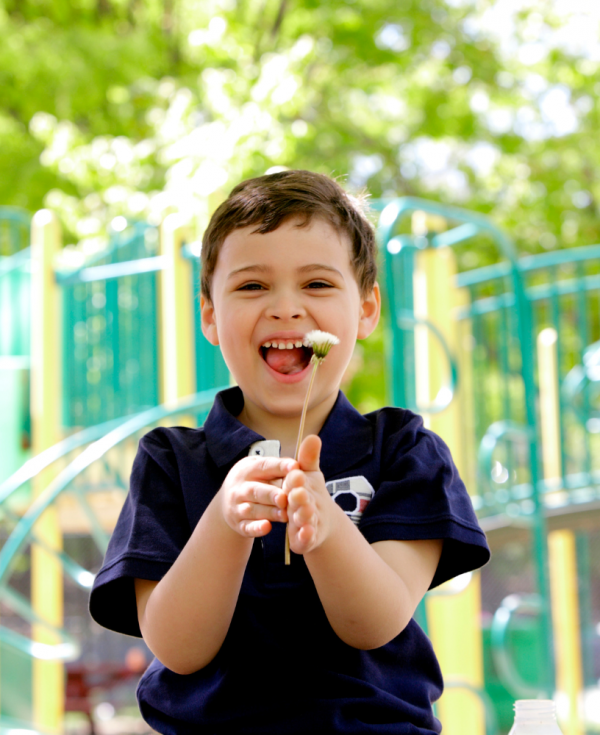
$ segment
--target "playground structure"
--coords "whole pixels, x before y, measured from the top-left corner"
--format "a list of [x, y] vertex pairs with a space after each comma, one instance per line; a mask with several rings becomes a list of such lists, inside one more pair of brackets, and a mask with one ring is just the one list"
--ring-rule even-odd
[[[433, 640], [448, 687], [436, 710], [448, 735], [506, 733], [513, 699], [558, 693], [563, 731], [570, 735], [600, 731], [600, 712], [583, 706], [583, 692], [597, 692], [600, 656], [593, 654], [600, 611], [592, 606], [599, 579], [590, 548], [600, 527], [600, 402], [600, 245], [517, 259], [511, 240], [485, 217], [419, 199], [377, 202], [387, 337], [386, 380], [390, 404], [416, 409], [450, 446], [496, 558], [503, 559], [509, 549], [526, 549], [528, 561], [517, 590], [501, 578], [506, 594], [489, 610], [485, 579], [495, 574], [494, 560], [482, 574], [467, 575], [429, 593], [417, 616]], [[159, 229], [139, 222], [112, 236], [109, 248], [76, 268], [56, 270], [54, 259], [61, 246], [56, 218], [45, 209], [33, 217], [30, 235], [26, 216], [10, 210], [0, 214], [0, 379], [5, 450], [0, 461], [0, 503], [3, 539], [0, 559], [0, 728], [60, 733], [64, 706], [64, 661], [90, 661], [89, 626], [76, 625], [127, 489], [127, 478], [139, 436], [163, 421], [201, 425], [217, 389], [230, 381], [220, 354], [201, 337], [197, 296], [199, 277], [198, 248], [185, 224], [171, 214]], [[496, 248], [499, 264], [456, 274], [456, 255], [461, 248]], [[33, 456], [25, 462], [29, 435]]]

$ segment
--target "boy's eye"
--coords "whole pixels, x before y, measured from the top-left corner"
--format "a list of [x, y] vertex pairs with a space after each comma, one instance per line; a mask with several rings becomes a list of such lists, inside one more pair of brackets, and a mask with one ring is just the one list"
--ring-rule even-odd
[[248, 283], [241, 286], [240, 286], [238, 290], [246, 290], [248, 291], [253, 290], [257, 290], [264, 289], [262, 285], [258, 283]]
[[333, 287], [329, 283], [321, 281], [313, 281], [308, 284], [308, 288], [313, 288], [320, 289], [325, 288], [329, 288]]

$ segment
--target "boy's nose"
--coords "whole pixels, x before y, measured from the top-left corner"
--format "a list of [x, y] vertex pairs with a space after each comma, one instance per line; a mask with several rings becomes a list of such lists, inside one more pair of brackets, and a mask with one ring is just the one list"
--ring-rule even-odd
[[285, 321], [299, 319], [306, 315], [305, 309], [301, 305], [298, 300], [285, 295], [281, 295], [273, 298], [266, 311], [266, 316], [274, 320], [280, 320]]

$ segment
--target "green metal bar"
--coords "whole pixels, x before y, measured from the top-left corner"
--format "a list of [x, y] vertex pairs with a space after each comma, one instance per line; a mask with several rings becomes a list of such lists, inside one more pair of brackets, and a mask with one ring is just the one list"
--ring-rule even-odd
[[519, 268], [523, 271], [528, 271], [538, 269], [591, 260], [596, 260], [600, 259], [600, 245], [596, 244], [575, 248], [568, 248], [552, 252], [522, 257], [519, 261]]
[[457, 318], [461, 320], [470, 318], [476, 315], [481, 315], [495, 312], [505, 308], [513, 308], [517, 305], [514, 294], [506, 291], [503, 295], [497, 296], [485, 297], [473, 302], [468, 306], [457, 311]]
[[[554, 292], [558, 295], [577, 294], [600, 289], [600, 276], [594, 275], [567, 281], [562, 281], [555, 284], [547, 284], [530, 287], [526, 292], [527, 299], [531, 302], [541, 301], [551, 298]], [[460, 311], [458, 319], [466, 319], [477, 313], [489, 313], [507, 307], [513, 307], [515, 303], [513, 294], [505, 293], [500, 296], [487, 297], [474, 302], [468, 307], [463, 307]]]
[[499, 342], [500, 365], [503, 377], [503, 417], [507, 420], [512, 420], [512, 415], [510, 397], [510, 390], [509, 383], [510, 377], [509, 354], [509, 337], [507, 309], [501, 309], [498, 314], [500, 323], [500, 327], [498, 336]]
[[76, 646], [76, 641], [63, 630], [49, 623], [35, 612], [27, 599], [7, 585], [2, 592], [2, 599], [3, 603], [19, 616], [29, 623], [41, 626], [55, 635], [60, 640], [64, 643], [68, 643]]
[[[398, 310], [396, 312], [396, 324], [399, 331], [412, 331], [416, 325], [422, 325], [428, 328], [439, 342], [448, 362], [450, 374], [448, 384], [442, 387], [435, 400], [430, 404], [426, 406], [417, 405], [416, 402], [412, 403], [406, 402], [405, 406], [423, 413], [434, 414], [445, 410], [450, 404], [453, 399], [455, 393], [458, 377], [458, 368], [456, 360], [443, 336], [437, 327], [431, 321], [421, 318], [415, 317], [413, 310], [407, 311]], [[406, 367], [403, 373], [406, 374]], [[442, 398], [439, 397], [441, 393]]]
[[554, 284], [547, 284], [535, 286], [528, 289], [527, 294], [530, 301], [544, 300], [550, 298], [554, 289], [559, 295], [578, 294], [582, 291], [591, 291], [600, 289], [600, 275], [590, 275], [579, 278], [570, 280], [560, 281]]
[[4, 256], [0, 257], [0, 278], [8, 275], [16, 270], [23, 268], [29, 264], [31, 256], [30, 246], [9, 256]]
[[543, 609], [543, 603], [538, 595], [525, 596], [511, 595], [502, 601], [501, 605], [494, 615], [491, 627], [491, 650], [494, 663], [500, 679], [505, 687], [518, 699], [537, 698], [547, 696], [547, 683], [543, 682], [537, 687], [532, 686], [525, 682], [519, 674], [513, 663], [508, 650], [508, 635], [510, 624], [516, 612], [520, 611], [540, 614]]
[[478, 226], [472, 223], [466, 223], [464, 224], [433, 236], [431, 240], [431, 247], [438, 248], [446, 247], [458, 244], [470, 239], [478, 234], [480, 230]]
[[16, 223], [26, 228], [30, 228], [31, 217], [27, 211], [16, 207], [4, 206], [0, 206], [0, 220], [3, 220]]
[[[32, 531], [31, 537], [31, 541], [57, 560], [63, 567], [65, 574], [72, 579], [73, 582], [83, 589], [91, 589], [95, 575], [90, 572], [80, 565], [62, 550], [58, 550], [49, 546], [46, 542], [42, 540]], [[16, 524], [21, 520], [19, 516], [13, 513], [4, 507], [2, 511], [6, 517]]]
[[31, 722], [24, 722], [21, 720], [4, 715], [0, 715], [0, 735], [54, 735], [56, 734], [31, 728]]
[[455, 207], [443, 205], [439, 203], [414, 197], [405, 197], [390, 202], [383, 210], [380, 217], [380, 225], [379, 234], [383, 243], [387, 242], [391, 237], [394, 226], [404, 214], [413, 211], [423, 211], [430, 214], [438, 215], [447, 219], [470, 224], [478, 228], [479, 232], [488, 234], [493, 238], [501, 254], [516, 267], [517, 259], [516, 251], [512, 242], [504, 232], [483, 215]]
[[[518, 259], [518, 267], [523, 272], [582, 261], [594, 261], [600, 259], [600, 245], [592, 245], [579, 248], [571, 248], [550, 253], [545, 253], [532, 256], [526, 256]], [[457, 283], [459, 287], [463, 287], [504, 277], [510, 273], [510, 263], [499, 263], [457, 274]]]
[[534, 556], [536, 563], [537, 589], [541, 603], [540, 618], [543, 641], [547, 644], [541, 648], [541, 667], [547, 677], [544, 688], [549, 697], [554, 690], [553, 642], [550, 606], [550, 597], [547, 540], [547, 531], [544, 510], [539, 493], [539, 465], [537, 435], [537, 421], [535, 401], [535, 387], [533, 357], [535, 353], [535, 347], [532, 330], [530, 306], [525, 291], [522, 274], [515, 268], [513, 274], [514, 291], [519, 312], [518, 329], [521, 346], [522, 372], [525, 390], [526, 423], [532, 430], [529, 441], [531, 482], [533, 490], [532, 498], [535, 510], [533, 528]]
[[592, 687], [597, 685], [597, 680], [595, 676], [594, 658], [593, 653], [596, 634], [593, 618], [592, 592], [591, 588], [592, 572], [589, 532], [579, 531], [576, 535], [576, 548], [580, 626], [580, 633], [584, 687]]
[[0, 484], [0, 507], [15, 492], [23, 485], [47, 467], [76, 449], [99, 439], [125, 422], [128, 418], [122, 417], [83, 430], [71, 436], [25, 462], [16, 472]]
[[164, 268], [165, 260], [163, 256], [155, 256], [131, 261], [118, 262], [105, 265], [93, 266], [79, 270], [74, 273], [56, 272], [56, 281], [61, 285], [71, 285], [77, 283], [89, 283], [97, 281], [105, 281], [122, 277], [160, 271]]
[[[192, 261], [191, 275], [192, 281], [192, 292], [194, 296], [193, 305], [193, 313], [195, 341], [196, 385], [197, 390], [206, 390], [220, 384], [226, 384], [229, 380], [229, 371], [219, 348], [210, 344], [203, 334], [201, 326], [200, 293], [200, 275], [201, 271], [199, 259], [190, 253], [189, 257]], [[190, 246], [184, 246], [184, 252]]]
[[[584, 352], [590, 342], [590, 333], [587, 312], [586, 292], [580, 287], [577, 291], [577, 321], [579, 329], [581, 356]], [[591, 478], [592, 465], [590, 439], [589, 431], [584, 431], [584, 443], [585, 455], [584, 464], [585, 470]], [[590, 416], [590, 404], [588, 391], [584, 390], [582, 394], [583, 406], [583, 411], [586, 416]], [[579, 261], [576, 268], [577, 272], [577, 280], [580, 284], [584, 281], [585, 277], [583, 270], [583, 263]], [[600, 277], [598, 277], [598, 282], [600, 285]], [[579, 361], [583, 364], [583, 358]]]
[[[119, 312], [118, 295], [119, 283], [114, 280], [106, 282], [106, 288], [105, 292], [106, 300], [105, 311], [107, 323], [106, 332], [106, 341], [110, 348], [112, 356], [112, 368], [106, 377], [107, 383], [107, 389], [110, 389], [112, 396], [111, 404], [115, 410], [118, 398], [121, 394], [120, 375], [119, 334], [118, 326], [119, 324]], [[120, 410], [115, 411], [122, 415], [126, 412]]]
[[53, 645], [31, 640], [4, 626], [0, 626], [0, 643], [10, 647], [23, 653], [32, 658], [43, 660], [75, 661], [80, 655], [80, 648], [76, 642], [65, 642]]
[[[487, 273], [486, 281], [494, 271], [498, 276], [510, 274], [517, 316], [517, 323], [521, 360], [520, 371], [524, 386], [525, 418], [528, 434], [532, 496], [535, 510], [533, 528], [534, 556], [536, 564], [537, 586], [541, 601], [541, 625], [544, 644], [542, 655], [542, 669], [547, 677], [544, 688], [547, 693], [553, 692], [552, 639], [552, 630], [550, 614], [546, 540], [546, 529], [543, 506], [539, 494], [539, 476], [540, 472], [537, 448], [537, 419], [535, 401], [534, 351], [535, 347], [532, 329], [532, 313], [513, 244], [505, 234], [483, 216], [414, 198], [407, 198], [392, 202], [383, 209], [378, 229], [379, 239], [384, 251], [389, 251], [394, 230], [403, 215], [416, 210], [439, 215], [458, 222], [467, 222], [477, 226], [481, 232], [491, 236], [502, 255], [509, 261], [508, 266], [496, 267]], [[494, 305], [513, 306], [510, 294], [504, 294]], [[466, 278], [456, 279], [460, 285], [468, 285], [478, 281]], [[390, 289], [391, 275], [389, 267], [386, 271], [386, 287]], [[472, 316], [477, 310], [477, 305], [473, 303], [472, 308], [462, 312]]]
[[[487, 404], [483, 397], [484, 386], [482, 385], [481, 381], [475, 380], [473, 385], [474, 397], [474, 408], [475, 414], [474, 419], [476, 440], [480, 440], [486, 428], [489, 424], [486, 414]], [[481, 353], [484, 348], [484, 336], [482, 318], [480, 314], [473, 314], [471, 318], [472, 320], [472, 332], [474, 340], [473, 359], [473, 368], [474, 374], [481, 374], [480, 369], [482, 358]], [[471, 305], [475, 299], [475, 287], [470, 285], [469, 289]]]
[[[130, 246], [137, 241], [140, 236], [144, 236], [147, 230], [151, 229], [155, 229], [154, 226], [144, 222], [136, 222], [122, 233], [113, 235], [107, 248], [100, 251], [87, 259], [85, 264], [80, 268], [65, 275], [72, 277], [78, 272], [86, 269], [101, 261], [108, 260], [110, 261], [114, 255], [118, 256], [120, 251], [124, 251]], [[138, 258], [126, 258], [126, 260], [135, 260]]]
[[100, 551], [104, 554], [106, 552], [110, 538], [110, 535], [101, 526], [96, 516], [80, 488], [74, 486], [73, 491], [90, 525], [91, 535]]
[[[557, 372], [559, 387], [558, 393], [559, 409], [560, 414], [559, 419], [561, 465], [562, 482], [564, 486], [567, 469], [566, 436], [564, 419], [565, 411], [563, 393], [560, 389], [563, 376], [563, 354], [560, 323], [560, 315], [559, 296], [556, 288], [553, 288], [550, 298], [550, 317], [552, 325], [556, 332], [557, 336], [556, 348], [557, 358]], [[551, 270], [550, 282], [554, 284], [558, 282], [558, 274], [555, 265]]]
[[206, 411], [210, 407], [219, 388], [195, 394], [182, 400], [174, 407], [159, 406], [135, 415], [90, 445], [64, 469], [31, 505], [13, 531], [0, 551], [0, 596], [7, 583], [7, 577], [18, 554], [26, 544], [34, 525], [41, 515], [71, 483], [83, 471], [101, 457], [110, 449], [148, 426], [168, 417], [181, 413]]
[[512, 263], [501, 262], [499, 263], [460, 273], [456, 275], [456, 280], [458, 288], [473, 286], [477, 284], [486, 283], [498, 279], [504, 278], [510, 274], [512, 270]]

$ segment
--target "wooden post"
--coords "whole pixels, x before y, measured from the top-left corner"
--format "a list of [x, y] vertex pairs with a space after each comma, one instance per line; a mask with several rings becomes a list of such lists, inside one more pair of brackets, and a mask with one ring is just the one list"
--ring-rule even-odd
[[[61, 413], [60, 390], [60, 328], [61, 320], [59, 290], [54, 277], [54, 257], [60, 247], [60, 228], [55, 216], [50, 210], [39, 210], [32, 219], [31, 242], [32, 273], [31, 278], [31, 397], [32, 449], [35, 456], [60, 440]], [[64, 668], [60, 662], [33, 659], [32, 690], [34, 725], [43, 730], [57, 733], [61, 731], [64, 712]], [[59, 629], [63, 624], [63, 579], [61, 566], [55, 558], [34, 544], [31, 553], [31, 592], [33, 609], [41, 617]], [[35, 527], [35, 533], [51, 548], [62, 549], [62, 535], [56, 508], [52, 507], [45, 512]], [[38, 473], [33, 482], [34, 497], [38, 496], [53, 479], [52, 469]], [[32, 628], [32, 640], [52, 644], [58, 643], [57, 638], [44, 627], [35, 624]]]
[[[457, 594], [452, 594], [452, 582], [448, 583], [445, 595], [430, 595], [425, 599], [430, 636], [445, 679], [457, 683], [461, 682], [479, 689], [483, 688], [483, 653], [480, 616], [481, 612], [479, 573], [474, 575], [465, 590]], [[453, 250], [448, 249], [428, 249], [418, 253], [415, 280], [415, 314], [425, 318], [437, 327], [454, 355], [458, 352], [458, 330], [453, 312], [463, 299], [455, 287], [456, 265]], [[438, 716], [447, 735], [485, 735], [485, 712], [482, 702], [470, 691], [459, 687], [446, 690], [438, 705]], [[417, 384], [419, 400], [431, 403], [447, 383], [450, 371], [448, 360], [435, 336], [430, 333], [427, 338], [415, 339], [416, 373], [427, 377], [427, 384]], [[425, 417], [426, 425], [442, 437], [449, 447], [462, 477], [469, 474], [464, 466], [464, 403], [458, 390], [450, 405], [440, 413], [431, 413]], [[428, 220], [418, 220], [419, 234], [426, 234]], [[464, 391], [469, 387], [462, 382], [459, 389]]]
[[165, 404], [174, 403], [180, 398], [195, 393], [193, 306], [194, 302], [192, 290], [191, 265], [181, 254], [181, 249], [186, 240], [190, 239], [189, 229], [178, 214], [170, 214], [165, 218], [160, 231], [161, 252], [166, 261], [161, 277], [161, 292], [162, 378], [162, 399]]

